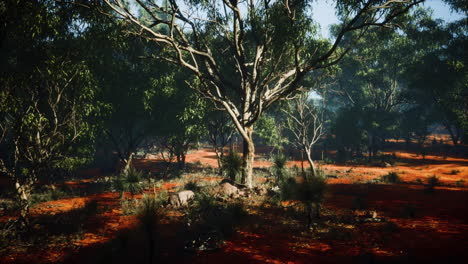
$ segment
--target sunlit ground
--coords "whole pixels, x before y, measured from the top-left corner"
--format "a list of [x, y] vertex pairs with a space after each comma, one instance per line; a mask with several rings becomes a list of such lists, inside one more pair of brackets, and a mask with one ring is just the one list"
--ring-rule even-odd
[[[312, 232], [305, 232], [301, 222], [295, 222], [284, 216], [287, 209], [295, 205], [294, 201], [282, 203], [283, 208], [268, 208], [255, 201], [249, 208], [249, 221], [217, 252], [201, 252], [193, 257], [181, 256], [169, 250], [164, 255], [176, 263], [182, 263], [188, 260], [192, 263], [309, 263], [314, 260], [318, 263], [353, 262], [374, 258], [386, 261], [399, 260], [432, 261], [434, 257], [466, 256], [468, 228], [468, 190], [464, 182], [468, 180], [468, 159], [430, 155], [423, 156], [412, 153], [398, 151], [394, 152], [398, 159], [397, 163], [392, 167], [324, 164], [320, 167], [329, 175], [335, 175], [328, 179], [329, 186], [323, 208], [322, 225]], [[82, 261], [99, 252], [99, 248], [114, 239], [124, 230], [130, 230], [136, 226], [136, 216], [124, 216], [120, 203], [120, 194], [107, 192], [85, 195], [87, 184], [102, 176], [99, 169], [81, 172], [88, 179], [69, 181], [63, 183], [81, 193], [81, 197], [68, 198], [37, 204], [31, 209], [32, 218], [57, 217], [65, 215], [92, 205], [95, 213], [81, 222], [81, 234], [70, 241], [49, 241], [40, 248], [34, 248], [23, 245], [17, 248], [2, 249], [0, 255], [2, 263], [38, 263]], [[216, 154], [207, 149], [190, 152], [186, 162], [217, 168]], [[386, 222], [357, 224], [347, 223], [337, 224], [335, 220], [364, 214], [370, 210], [374, 211]], [[390, 172], [398, 172], [403, 182], [398, 184], [366, 184], [370, 181]], [[146, 159], [136, 159], [135, 166], [153, 173], [157, 171], [158, 156], [150, 156]], [[147, 193], [176, 190], [181, 181], [169, 181], [156, 188], [145, 189]], [[437, 176], [441, 182], [432, 194], [425, 192], [425, 181], [432, 176]], [[172, 225], [170, 220], [181, 215], [168, 209], [165, 233], [176, 232], [177, 225]], [[196, 173], [183, 176], [198, 181], [219, 181], [221, 177], [211, 176], [201, 176]], [[272, 164], [259, 155], [254, 167], [268, 167]], [[0, 217], [3, 223], [17, 215], [12, 213]], [[301, 161], [292, 161], [288, 165], [301, 167]], [[360, 198], [363, 205], [355, 207]], [[260, 177], [259, 182], [266, 180]]]

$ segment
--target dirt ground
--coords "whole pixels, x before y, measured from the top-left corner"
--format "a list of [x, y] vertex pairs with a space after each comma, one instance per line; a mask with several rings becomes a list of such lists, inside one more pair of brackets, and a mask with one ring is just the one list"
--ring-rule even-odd
[[[428, 155], [424, 158], [413, 153], [396, 151], [398, 162], [390, 167], [358, 165], [322, 164], [321, 168], [330, 175], [320, 224], [313, 232], [305, 230], [300, 223], [287, 216], [289, 207], [279, 208], [261, 206], [250, 208], [248, 221], [217, 251], [207, 251], [188, 254], [180, 251], [172, 239], [178, 228], [177, 213], [168, 211], [161, 232], [165, 238], [161, 262], [182, 263], [459, 263], [468, 256], [468, 158]], [[12, 246], [0, 249], [0, 263], [104, 263], [97, 257], [102, 249], [112, 244], [124, 232], [133, 232], [136, 221], [135, 216], [127, 216], [123, 214], [118, 193], [106, 191], [87, 195], [83, 193], [78, 197], [67, 198], [37, 204], [31, 209], [32, 218], [68, 216], [73, 217], [73, 212], [92, 204], [95, 212], [80, 223], [81, 232], [79, 237], [63, 241], [45, 241], [41, 247], [32, 247], [25, 245], [16, 248]], [[186, 161], [216, 168], [217, 163], [215, 154], [207, 148], [189, 153]], [[79, 190], [86, 189], [87, 184], [96, 178], [104, 177], [98, 168], [80, 173], [86, 179], [64, 182], [70, 188]], [[404, 182], [397, 184], [367, 184], [371, 180], [376, 179], [390, 172], [397, 172]], [[365, 214], [372, 211], [385, 221], [356, 224], [345, 219]], [[156, 156], [145, 159], [137, 159], [134, 164], [137, 168], [155, 172], [158, 160]], [[436, 175], [442, 183], [431, 192], [427, 192], [426, 178]], [[178, 187], [178, 182], [167, 182], [157, 189], [146, 192], [173, 190]], [[268, 167], [272, 164], [259, 155], [254, 167], [263, 168]], [[134, 256], [117, 260], [107, 256], [107, 260], [117, 263], [132, 263]], [[222, 179], [217, 177], [193, 177], [198, 181], [216, 181]], [[1, 214], [0, 223], [13, 219], [15, 214]], [[289, 162], [288, 166], [301, 166], [300, 161]]]

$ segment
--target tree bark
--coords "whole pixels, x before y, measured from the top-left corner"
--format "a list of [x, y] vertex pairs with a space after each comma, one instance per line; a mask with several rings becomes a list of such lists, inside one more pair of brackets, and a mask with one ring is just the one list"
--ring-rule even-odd
[[245, 127], [247, 138], [245, 136], [243, 139], [243, 161], [242, 180], [242, 184], [246, 184], [248, 188], [252, 188], [253, 186], [253, 168], [254, 162], [255, 148], [253, 140], [253, 126], [249, 126], [251, 127]]
[[312, 176], [316, 177], [316, 168], [312, 158], [312, 150], [308, 150], [306, 146], [305, 149], [305, 150], [307, 158], [308, 161], [311, 169]]
[[133, 152], [131, 152], [127, 155], [129, 156], [125, 159], [124, 158], [125, 165], [123, 171], [124, 174], [127, 174], [129, 171], [132, 163], [133, 157]]
[[19, 218], [21, 222], [25, 227], [29, 228], [29, 207], [30, 203], [29, 203], [32, 186], [33, 185], [27, 184], [29, 183], [22, 184], [21, 185], [19, 181], [16, 181], [15, 187], [17, 194], [19, 202], [20, 212], [20, 218]]

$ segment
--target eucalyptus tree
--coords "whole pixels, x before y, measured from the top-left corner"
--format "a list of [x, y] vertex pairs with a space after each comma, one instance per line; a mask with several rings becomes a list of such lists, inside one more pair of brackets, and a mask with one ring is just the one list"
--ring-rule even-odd
[[[188, 70], [198, 80], [190, 86], [229, 114], [236, 128], [244, 140], [244, 156], [243, 180], [251, 188], [255, 147], [253, 140], [254, 124], [271, 105], [280, 100], [286, 99], [303, 89], [301, 83], [307, 74], [336, 64], [351, 48], [354, 42], [366, 33], [369, 28], [376, 26], [386, 26], [423, 0], [388, 1], [368, 0], [337, 1], [336, 7], [341, 23], [336, 37], [331, 43], [317, 37], [317, 27], [312, 18], [311, 1], [290, 0], [282, 1], [239, 1], [235, 0], [211, 1], [184, 1], [168, 0], [159, 5], [157, 1], [136, 0], [129, 3], [118, 0], [105, 0], [118, 18], [123, 19], [139, 27], [133, 33], [159, 44], [165, 51], [153, 56], [178, 65]], [[132, 5], [142, 8], [148, 15], [149, 19], [141, 21], [133, 10]]]
[[95, 127], [88, 121], [100, 111], [93, 103], [95, 88], [94, 78], [86, 64], [81, 60], [74, 44], [79, 31], [73, 22], [73, 10], [68, 4], [51, 1], [39, 1], [29, 2], [8, 1], [1, 3], [0, 16], [5, 18], [0, 26], [1, 38], [0, 59], [0, 84], [2, 88], [0, 92], [0, 173], [10, 178], [13, 184], [20, 210], [20, 220], [27, 225], [31, 192], [40, 177], [45, 175], [50, 178], [51, 170], [73, 164], [77, 165], [89, 155], [92, 149], [92, 140], [95, 134]]
[[164, 79], [169, 69], [166, 64], [140, 59], [156, 48], [145, 44], [142, 39], [133, 36], [123, 36], [119, 34], [124, 28], [122, 23], [98, 17], [102, 19], [91, 18], [87, 20], [86, 39], [85, 45], [89, 50], [84, 57], [96, 77], [98, 88], [96, 95], [96, 102], [102, 105], [105, 110], [102, 117], [103, 126], [99, 148], [102, 150], [110, 147], [112, 152], [116, 153], [122, 164], [124, 164], [123, 171], [127, 172], [132, 163], [133, 154], [149, 140], [154, 137], [159, 127], [156, 112], [152, 110], [155, 89], [167, 89]]
[[403, 94], [406, 88], [404, 80], [404, 75], [415, 55], [409, 41], [403, 31], [390, 30], [382, 31], [372, 30], [357, 42], [355, 48], [342, 60], [334, 89], [335, 94], [341, 98], [345, 107], [353, 108], [360, 113], [358, 118], [366, 137], [369, 161], [371, 160], [385, 139], [395, 135], [398, 124], [398, 113], [404, 103]]
[[160, 147], [172, 157], [176, 159], [179, 169], [184, 169], [186, 164], [186, 156], [189, 150], [194, 143], [200, 140], [207, 130], [204, 123], [206, 108], [206, 102], [199, 97], [194, 91], [190, 90], [185, 81], [188, 79], [187, 74], [183, 69], [176, 69], [172, 68], [166, 75], [155, 81], [155, 87], [149, 95], [153, 98], [149, 106], [154, 114], [156, 119], [158, 128], [155, 134]]
[[219, 173], [222, 174], [222, 166], [223, 168], [222, 159], [223, 161], [225, 151], [224, 150], [234, 135], [235, 129], [229, 116], [225, 112], [213, 107], [206, 112], [205, 119], [205, 124], [208, 136], [208, 140], [212, 145], [216, 155], [219, 169]]
[[312, 176], [316, 176], [316, 167], [312, 158], [313, 148], [316, 143], [325, 135], [325, 129], [324, 110], [320, 105], [316, 105], [309, 97], [309, 93], [304, 93], [299, 96], [290, 102], [287, 108], [282, 109], [287, 116], [286, 120], [287, 124], [286, 127], [293, 135], [295, 144], [305, 153], [312, 172]]
[[448, 131], [454, 144], [458, 144], [464, 135], [465, 139], [468, 132], [468, 73], [466, 64], [467, 24], [466, 18], [450, 23], [445, 23], [441, 20], [433, 20], [429, 14], [417, 24], [413, 25], [410, 37], [413, 45], [420, 55], [419, 59], [412, 62], [411, 67], [406, 72], [409, 85], [406, 96], [410, 102], [424, 108], [426, 112], [430, 112], [432, 123], [442, 124]]

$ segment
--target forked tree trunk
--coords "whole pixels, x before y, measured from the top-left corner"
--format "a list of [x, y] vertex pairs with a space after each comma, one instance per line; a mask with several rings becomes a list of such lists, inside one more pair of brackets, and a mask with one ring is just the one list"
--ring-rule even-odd
[[242, 180], [242, 184], [246, 184], [248, 188], [252, 188], [253, 186], [253, 170], [254, 160], [255, 148], [253, 140], [253, 126], [252, 126], [244, 128], [248, 137], [247, 138], [243, 137], [243, 161]]
[[312, 176], [315, 177], [316, 175], [316, 169], [314, 161], [313, 163], [312, 154], [312, 150], [310, 150], [305, 146], [304, 145], [304, 149], [306, 153], [307, 159], [311, 169]]
[[123, 171], [124, 174], [127, 174], [129, 171], [131, 167], [133, 158], [133, 152], [130, 152], [130, 153], [126, 159], [124, 161], [125, 165]]

